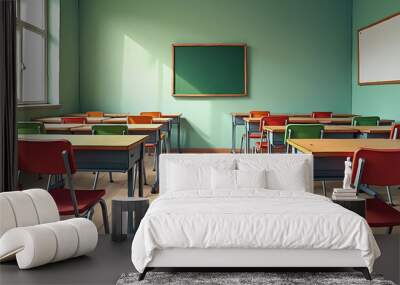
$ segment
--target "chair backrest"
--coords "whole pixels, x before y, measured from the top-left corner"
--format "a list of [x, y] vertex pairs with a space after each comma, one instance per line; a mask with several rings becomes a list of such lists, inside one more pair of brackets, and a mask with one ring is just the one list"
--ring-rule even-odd
[[153, 118], [158, 118], [162, 117], [162, 113], [160, 112], [140, 112], [140, 115], [143, 116], [151, 116]]
[[128, 120], [127, 118], [128, 124], [151, 124], [153, 119], [153, 117], [151, 116], [128, 116]]
[[390, 139], [400, 139], [400, 124], [397, 124], [393, 125], [390, 133]]
[[249, 114], [251, 118], [259, 118], [263, 117], [271, 115], [270, 114], [270, 112], [268, 111], [250, 111]]
[[400, 185], [400, 149], [387, 150], [371, 149], [361, 148], [355, 152], [353, 157], [352, 178], [352, 184], [356, 186], [362, 184], [380, 186]]
[[267, 117], [262, 118], [264, 119], [264, 125], [273, 126], [284, 126], [288, 123], [289, 119], [289, 116], [285, 115], [271, 115]]
[[128, 126], [125, 124], [112, 124], [108, 125], [102, 124], [100, 125], [93, 125], [92, 128], [92, 134], [97, 135], [127, 135], [128, 133]]
[[324, 129], [324, 125], [320, 124], [289, 124], [286, 126], [285, 135], [284, 141], [286, 145], [286, 140], [290, 138], [295, 139], [311, 139], [322, 138], [323, 136]]
[[312, 112], [312, 117], [315, 118], [331, 118], [332, 116], [332, 112]]
[[56, 203], [50, 194], [46, 190], [40, 189], [28, 189], [30, 190], [5, 192], [0, 193], [0, 205], [2, 222], [0, 224], [0, 237], [9, 230], [13, 228], [20, 227], [33, 226], [38, 224], [42, 224], [60, 221], [59, 214]]
[[378, 116], [354, 116], [352, 120], [352, 125], [355, 126], [375, 126], [379, 125], [380, 117]]
[[71, 143], [66, 140], [18, 140], [18, 169], [23, 172], [38, 174], [49, 174], [53, 175], [58, 174], [67, 174], [67, 170], [65, 164], [63, 152], [68, 158], [69, 167], [72, 174], [76, 172], [76, 164]]
[[87, 122], [87, 121], [86, 117], [62, 117], [61, 120], [63, 124], [86, 124]]
[[20, 134], [40, 134], [44, 133], [44, 124], [41, 122], [17, 122], [17, 133]]
[[86, 115], [89, 117], [104, 117], [104, 112], [96, 111], [88, 111], [90, 112], [86, 112]]

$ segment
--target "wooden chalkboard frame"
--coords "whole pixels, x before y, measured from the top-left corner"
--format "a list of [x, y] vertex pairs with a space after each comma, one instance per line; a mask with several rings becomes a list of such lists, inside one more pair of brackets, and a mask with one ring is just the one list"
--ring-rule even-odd
[[[222, 43], [173, 43], [172, 46], [172, 90], [171, 95], [175, 97], [241, 97], [248, 96], [247, 81], [247, 44], [241, 43], [232, 43], [228, 44]], [[236, 46], [243, 47], [244, 51], [244, 93], [239, 94], [179, 94], [175, 93], [175, 47], [214, 47], [216, 46], [227, 46], [225, 47]]]
[[373, 85], [377, 85], [396, 84], [400, 84], [400, 80], [393, 80], [379, 81], [365, 82], [361, 82], [360, 73], [361, 64], [360, 61], [360, 33], [370, 28], [375, 26], [392, 19], [392, 18], [400, 16], [400, 12], [388, 16], [384, 18], [369, 25], [359, 29], [357, 35], [358, 39], [357, 40], [358, 44], [357, 47], [358, 57], [358, 85], [362, 86]]

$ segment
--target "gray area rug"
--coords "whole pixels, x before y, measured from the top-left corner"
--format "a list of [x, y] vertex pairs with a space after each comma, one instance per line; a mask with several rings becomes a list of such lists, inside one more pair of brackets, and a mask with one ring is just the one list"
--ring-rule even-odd
[[132, 273], [122, 274], [116, 285], [137, 285], [155, 284], [159, 285], [168, 284], [174, 285], [195, 284], [231, 285], [262, 284], [272, 285], [279, 284], [291, 285], [294, 284], [311, 284], [342, 285], [353, 284], [396, 285], [393, 282], [385, 280], [380, 276], [374, 276], [372, 281], [366, 280], [361, 273], [355, 272], [321, 272], [317, 273], [307, 272], [281, 272], [277, 273], [271, 272], [217, 272], [213, 273], [203, 272], [148, 272], [144, 280], [138, 281], [139, 273]]

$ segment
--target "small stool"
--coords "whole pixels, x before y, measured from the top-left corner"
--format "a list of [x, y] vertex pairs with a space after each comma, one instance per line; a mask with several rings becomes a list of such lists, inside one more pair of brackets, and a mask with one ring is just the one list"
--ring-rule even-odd
[[[145, 214], [149, 206], [149, 198], [133, 197], [117, 197], [112, 199], [112, 241], [122, 241], [126, 239], [127, 235], [122, 233], [122, 229], [123, 227], [122, 222], [122, 218], [123, 212], [128, 212], [128, 215], [134, 211], [134, 226], [133, 235], [135, 234], [141, 221]], [[128, 225], [127, 229], [129, 233], [131, 233], [132, 225]]]

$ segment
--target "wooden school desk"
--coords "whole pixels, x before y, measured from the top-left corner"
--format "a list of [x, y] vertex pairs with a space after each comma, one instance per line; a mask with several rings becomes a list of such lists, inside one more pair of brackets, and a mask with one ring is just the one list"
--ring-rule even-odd
[[[49, 124], [61, 124], [62, 122], [62, 117], [45, 117], [43, 118], [36, 118], [35, 121], [44, 122], [42, 123]], [[86, 117], [88, 125], [89, 124], [101, 124], [106, 119], [108, 119], [108, 117]]]
[[138, 162], [139, 168], [139, 196], [143, 197], [143, 174], [142, 164], [144, 153], [144, 145], [149, 137], [142, 135], [128, 135], [124, 136], [120, 135], [66, 135], [45, 134], [43, 135], [18, 135], [19, 139], [49, 140], [53, 139], [57, 140], [62, 139], [70, 141], [74, 150], [75, 157], [78, 170], [92, 172], [100, 171], [107, 172], [128, 172], [128, 177], [127, 179], [128, 185], [127, 193], [129, 197], [134, 197], [133, 172], [133, 168], [136, 162]]
[[171, 122], [174, 126], [174, 123], [177, 127], [177, 150], [180, 154], [181, 150], [180, 140], [181, 132], [181, 121], [182, 113], [178, 113], [174, 114], [162, 114], [162, 118], [171, 118], [172, 120]]
[[44, 130], [49, 134], [66, 134], [71, 133], [71, 129], [78, 127], [84, 126], [84, 124], [44, 124]]
[[[357, 129], [351, 126], [335, 125], [326, 125], [324, 131], [324, 138], [337, 138], [344, 139], [355, 138], [359, 132]], [[272, 145], [284, 145], [284, 137], [286, 126], [266, 126], [263, 128], [266, 133], [267, 140], [272, 143], [267, 144], [269, 147], [268, 152], [272, 152]]]
[[339, 179], [343, 178], [344, 172], [344, 162], [348, 156], [352, 158], [355, 151], [361, 148], [390, 149], [400, 149], [400, 140], [380, 139], [289, 139], [288, 144], [297, 152], [312, 154], [314, 157], [314, 179], [323, 179], [327, 180], [332, 179]]
[[[171, 143], [172, 123], [173, 119], [171, 118], [153, 118], [152, 121], [155, 124], [162, 124], [162, 126], [161, 130], [167, 132], [167, 136], [166, 145], [167, 152], [170, 152], [171, 148]], [[127, 124], [127, 117], [119, 117], [117, 118], [109, 118], [102, 121], [102, 123], [107, 124]]]
[[359, 131], [360, 135], [359, 133], [360, 138], [389, 138], [390, 136], [391, 129], [392, 127], [388, 125], [383, 125], [385, 126], [353, 126]]
[[[159, 182], [159, 156], [161, 152], [161, 132], [162, 124], [128, 124], [128, 135], [145, 135], [148, 137], [146, 143], [155, 144], [156, 148], [155, 156], [157, 156], [156, 163], [156, 178], [153, 184], [151, 189], [152, 193], [157, 193]], [[74, 134], [91, 134], [92, 130], [91, 125], [86, 125], [80, 127], [72, 128], [71, 131]]]

